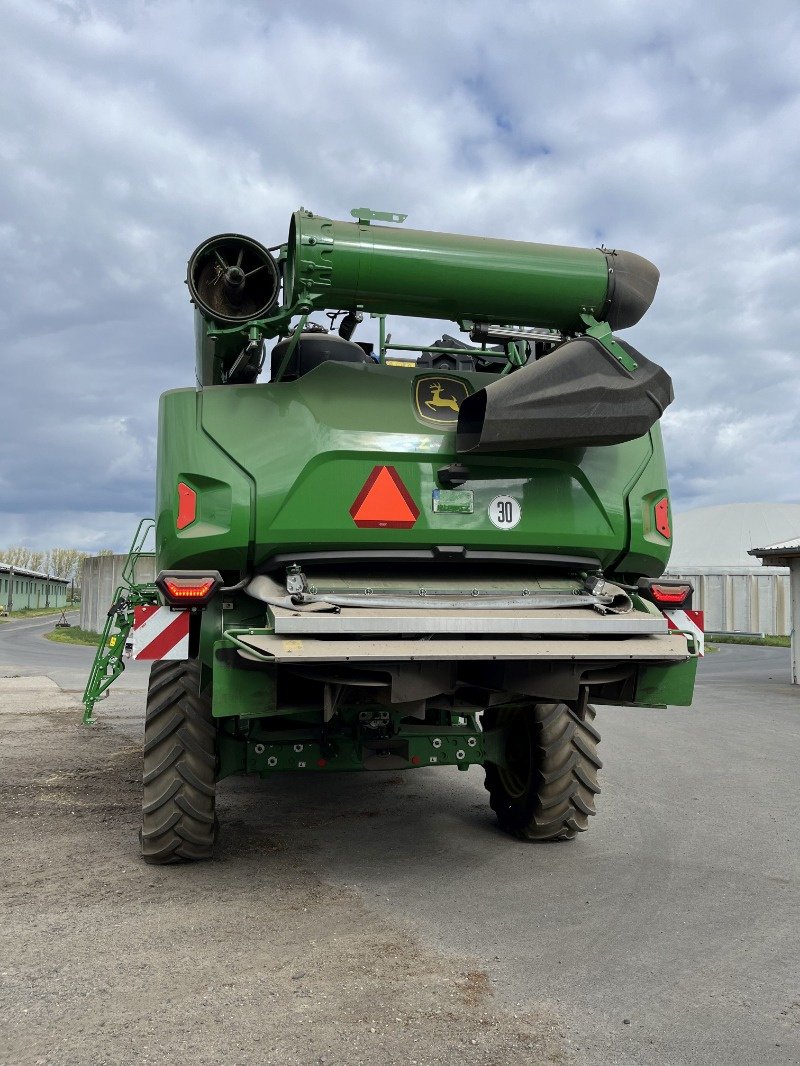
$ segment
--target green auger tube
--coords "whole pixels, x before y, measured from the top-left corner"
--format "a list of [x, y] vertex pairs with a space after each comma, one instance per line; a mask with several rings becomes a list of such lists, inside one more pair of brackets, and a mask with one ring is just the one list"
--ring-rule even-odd
[[[607, 323], [615, 331], [637, 323], [652, 304], [660, 271], [644, 257], [623, 250], [587, 249], [417, 230], [374, 224], [365, 216], [354, 222], [334, 221], [301, 209], [292, 215], [286, 259], [284, 302], [287, 306], [367, 311], [447, 320], [544, 326], [568, 333], [586, 331], [586, 315]], [[375, 216], [373, 212], [355, 210], [354, 215]]]

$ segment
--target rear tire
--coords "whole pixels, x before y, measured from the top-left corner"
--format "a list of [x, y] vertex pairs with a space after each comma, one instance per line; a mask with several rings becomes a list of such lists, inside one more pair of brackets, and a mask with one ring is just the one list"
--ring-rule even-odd
[[151, 865], [210, 859], [216, 834], [215, 789], [217, 754], [217, 730], [212, 718], [210, 698], [199, 691], [200, 665], [196, 660], [155, 662], [151, 668], [145, 721], [142, 828], [140, 835], [143, 859]]
[[533, 841], [569, 840], [588, 829], [589, 818], [595, 814], [595, 797], [600, 790], [596, 775], [603, 764], [596, 753], [600, 737], [593, 724], [595, 710], [588, 706], [584, 720], [564, 704], [535, 704], [524, 708], [499, 708], [486, 711], [483, 716], [483, 730], [502, 729], [505, 754], [505, 766], [487, 762], [485, 786], [490, 794], [490, 804], [503, 828], [522, 839]]

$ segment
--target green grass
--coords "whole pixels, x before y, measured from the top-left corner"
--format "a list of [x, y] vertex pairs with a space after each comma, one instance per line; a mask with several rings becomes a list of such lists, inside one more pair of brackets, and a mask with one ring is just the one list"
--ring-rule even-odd
[[84, 645], [99, 646], [103, 635], [88, 631], [75, 626], [67, 628], [57, 628], [44, 634], [46, 638], [55, 642]]
[[70, 605], [63, 607], [52, 607], [26, 608], [18, 610], [13, 610], [8, 614], [0, 617], [0, 621], [8, 621], [12, 620], [47, 616], [58, 615], [63, 611], [71, 611], [79, 609], [80, 604]]
[[786, 635], [773, 635], [763, 636], [739, 634], [724, 634], [706, 638], [712, 644], [730, 644], [764, 646], [786, 648], [790, 647], [790, 637]]

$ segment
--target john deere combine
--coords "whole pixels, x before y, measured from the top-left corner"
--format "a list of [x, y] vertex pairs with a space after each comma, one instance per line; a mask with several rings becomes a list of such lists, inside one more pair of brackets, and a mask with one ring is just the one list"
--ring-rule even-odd
[[[196, 316], [198, 386], [166, 392], [160, 403], [156, 542], [158, 579], [133, 633], [137, 655], [154, 658], [148, 698], [144, 750], [143, 855], [152, 863], [208, 858], [215, 840], [215, 782], [229, 775], [484, 766], [491, 805], [503, 827], [525, 840], [569, 839], [585, 829], [595, 808], [600, 763], [594, 704], [689, 705], [698, 653], [691, 636], [669, 628], [662, 608], [686, 607], [691, 587], [658, 580], [669, 558], [671, 533], [667, 482], [658, 418], [673, 398], [669, 376], [614, 333], [638, 322], [654, 298], [659, 273], [649, 261], [625, 251], [590, 250], [408, 230], [403, 217], [357, 209], [351, 222], [333, 221], [300, 209], [276, 255], [251, 238], [227, 233], [205, 241], [190, 258], [187, 281]], [[397, 344], [386, 330], [386, 315], [453, 321], [464, 338], [417, 344], [410, 323]], [[358, 327], [371, 315], [374, 340], [359, 339]]]

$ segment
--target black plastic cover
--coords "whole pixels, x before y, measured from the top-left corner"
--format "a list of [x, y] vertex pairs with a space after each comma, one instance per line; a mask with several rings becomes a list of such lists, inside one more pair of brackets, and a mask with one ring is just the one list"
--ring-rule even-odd
[[[342, 338], [335, 334], [315, 331], [301, 334], [282, 380], [294, 380], [327, 361], [354, 363], [372, 362], [362, 346], [356, 343]], [[288, 338], [281, 341], [274, 346], [271, 353], [271, 381], [275, 378], [292, 338]]]
[[631, 373], [594, 338], [582, 337], [567, 341], [542, 358], [486, 385], [461, 403], [458, 420], [456, 450], [460, 453], [514, 452], [556, 447], [613, 445], [646, 435], [674, 397], [671, 379], [664, 369], [647, 359], [625, 342], [616, 340], [639, 366]]
[[443, 353], [439, 355], [429, 352], [422, 353], [416, 360], [416, 366], [421, 369], [426, 368], [448, 371], [471, 372], [475, 371], [475, 362], [470, 353], [466, 351], [462, 354]]
[[[468, 344], [457, 338], [445, 333], [441, 338], [433, 342], [433, 347], [441, 347], [462, 349], [470, 355], [472, 362], [471, 366], [451, 365], [446, 369], [460, 370], [465, 369], [480, 372], [499, 373], [507, 364], [504, 346], [500, 345], [489, 347], [478, 347]], [[446, 365], [435, 361], [432, 365], [438, 368], [442, 368]], [[423, 355], [417, 362], [417, 366], [430, 365], [421, 361]]]
[[609, 298], [603, 317], [613, 330], [623, 329], [638, 323], [653, 302], [661, 273], [652, 262], [634, 253], [622, 250], [605, 251], [609, 272]]

